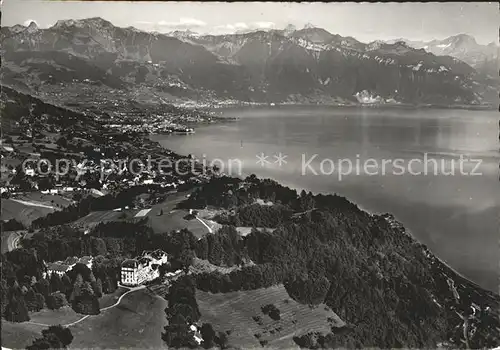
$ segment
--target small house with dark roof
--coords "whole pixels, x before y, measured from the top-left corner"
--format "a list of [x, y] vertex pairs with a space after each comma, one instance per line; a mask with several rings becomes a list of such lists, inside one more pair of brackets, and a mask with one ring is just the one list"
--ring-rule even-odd
[[71, 270], [72, 266], [71, 265], [67, 265], [60, 262], [53, 262], [55, 263], [51, 263], [47, 264], [47, 273], [49, 276], [53, 274], [51, 273], [55, 273], [61, 276], [65, 274], [67, 271]]
[[75, 257], [69, 257], [62, 261], [58, 261], [46, 264], [47, 271], [46, 275], [50, 276], [52, 273], [56, 273], [61, 276], [73, 268], [77, 263], [81, 263], [85, 265], [90, 269], [92, 269], [93, 257], [89, 256], [85, 256], [81, 258]]

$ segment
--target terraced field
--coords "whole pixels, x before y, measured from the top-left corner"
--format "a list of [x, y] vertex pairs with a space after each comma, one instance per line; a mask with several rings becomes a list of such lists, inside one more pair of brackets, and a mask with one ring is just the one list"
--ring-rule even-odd
[[[255, 290], [214, 294], [198, 290], [196, 295], [201, 314], [200, 323], [210, 322], [216, 331], [230, 331], [229, 340], [230, 345], [246, 348], [261, 347], [260, 341], [265, 341], [269, 347], [290, 348], [298, 348], [293, 340], [294, 336], [316, 331], [325, 333], [329, 332], [332, 326], [340, 327], [345, 324], [338, 316], [325, 305], [321, 304], [313, 308], [297, 303], [289, 297], [283, 285]], [[267, 304], [274, 304], [280, 311], [281, 319], [276, 321], [261, 312], [261, 307]]]

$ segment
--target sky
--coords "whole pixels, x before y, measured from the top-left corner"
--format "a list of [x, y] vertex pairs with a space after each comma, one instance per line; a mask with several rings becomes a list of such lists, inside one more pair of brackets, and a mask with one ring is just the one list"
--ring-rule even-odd
[[332, 33], [344, 36], [352, 36], [363, 42], [401, 38], [427, 41], [435, 39], [443, 39], [449, 36], [464, 33], [474, 36], [479, 43], [485, 44], [493, 41], [498, 43], [500, 18], [499, 5], [494, 2], [471, 3], [278, 3], [241, 2], [237, 3], [211, 2], [117, 2], [95, 1], [87, 2], [67, 1], [3, 0], [2, 13], [2, 25], [27, 24], [34, 20], [42, 29], [51, 26], [59, 19], [80, 19], [99, 16], [121, 27], [132, 26], [142, 30], [164, 32], [187, 29], [201, 33], [221, 34], [256, 29], [284, 28], [287, 24], [293, 24], [299, 29], [308, 23], [325, 29]]

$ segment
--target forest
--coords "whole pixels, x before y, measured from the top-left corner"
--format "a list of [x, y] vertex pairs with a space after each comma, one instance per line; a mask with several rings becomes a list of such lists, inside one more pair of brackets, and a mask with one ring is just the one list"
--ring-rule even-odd
[[[121, 259], [137, 256], [144, 250], [161, 249], [168, 253], [172, 264], [187, 271], [196, 256], [218, 266], [238, 267], [229, 273], [209, 272], [188, 275], [173, 283], [168, 294], [169, 307], [166, 311], [169, 325], [162, 337], [170, 347], [193, 346], [191, 330], [185, 326], [200, 318], [195, 295], [195, 289], [217, 293], [256, 289], [283, 284], [291, 298], [302, 304], [327, 304], [347, 325], [342, 329], [333, 328], [329, 334], [305, 334], [297, 336], [295, 340], [299, 346], [315, 348], [348, 347], [389, 347], [434, 348], [446, 341], [452, 347], [465, 347], [462, 317], [470, 317], [472, 304], [481, 309], [468, 323], [475, 331], [469, 333], [467, 341], [470, 348], [498, 347], [500, 323], [495, 313], [500, 308], [500, 298], [462, 279], [432, 256], [428, 249], [399, 227], [392, 225], [387, 215], [373, 215], [365, 212], [342, 197], [334, 195], [314, 195], [303, 191], [299, 194], [271, 180], [261, 180], [251, 176], [244, 180], [225, 177], [216, 178], [195, 190], [183, 205], [188, 208], [225, 207], [228, 213], [221, 229], [198, 240], [192, 233], [186, 230], [156, 234], [143, 222], [119, 222], [101, 223], [87, 234], [65, 225], [46, 228], [21, 241], [23, 248], [2, 255], [2, 314], [9, 320], [23, 321], [29, 318], [28, 312], [43, 307], [70, 303], [73, 307], [88, 313], [96, 312], [93, 301], [101, 293], [109, 293], [116, 287]], [[60, 280], [43, 278], [44, 267], [43, 263], [83, 255], [97, 256], [91, 272], [77, 266]], [[207, 339], [203, 346], [214, 344], [223, 347], [227, 346], [227, 336], [206, 324], [203, 329]], [[250, 234], [240, 237], [234, 225], [237, 217], [244, 224], [254, 227]], [[449, 286], [451, 278], [465, 286], [458, 299]], [[272, 203], [268, 205], [256, 204], [257, 198]], [[266, 311], [278, 316], [269, 306]], [[263, 228], [274, 227], [272, 232]]]

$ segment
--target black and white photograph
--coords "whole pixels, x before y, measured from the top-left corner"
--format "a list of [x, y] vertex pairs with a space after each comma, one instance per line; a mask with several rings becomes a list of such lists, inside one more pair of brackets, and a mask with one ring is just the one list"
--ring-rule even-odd
[[495, 2], [231, 2], [2, 0], [0, 37], [1, 189], [1, 350], [84, 349], [500, 349], [500, 147], [499, 4]]

